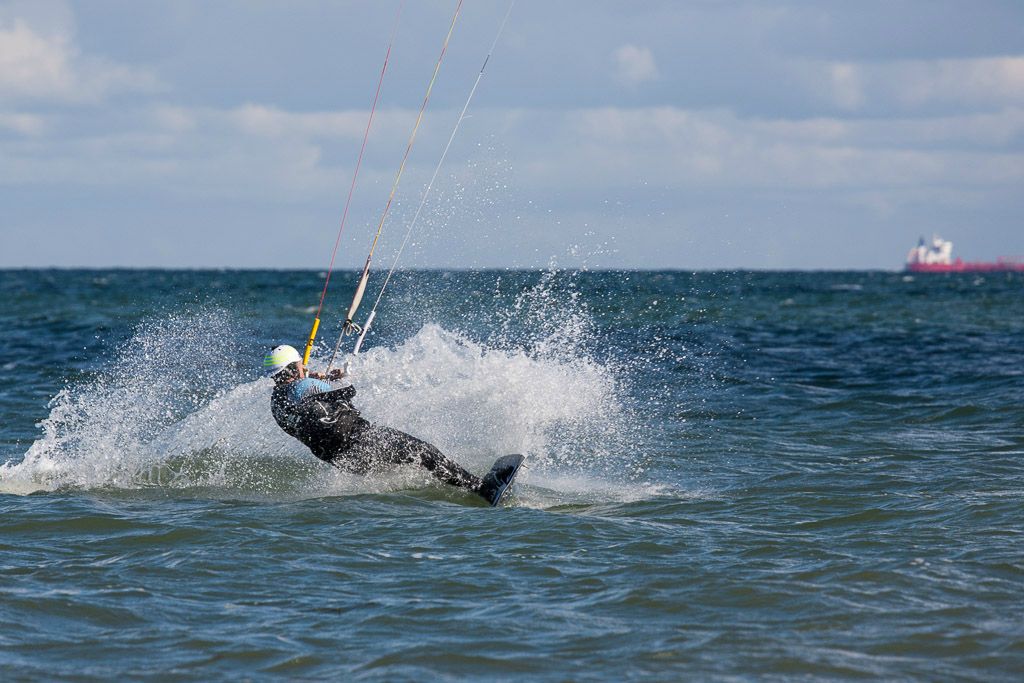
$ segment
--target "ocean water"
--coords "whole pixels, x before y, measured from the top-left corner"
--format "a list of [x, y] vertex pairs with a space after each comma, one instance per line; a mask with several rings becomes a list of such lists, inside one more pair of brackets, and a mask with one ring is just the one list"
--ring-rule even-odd
[[[885, 272], [775, 273], [416, 271], [399, 274], [362, 355], [352, 360], [357, 405], [367, 418], [426, 438], [477, 473], [503, 453], [523, 452], [529, 460], [507, 504], [495, 510], [408, 469], [369, 479], [334, 471], [277, 429], [269, 414], [270, 381], [259, 377], [262, 354], [274, 343], [302, 344], [322, 280], [318, 272], [73, 271], [0, 271], [0, 671], [4, 680], [214, 679], [459, 680], [1020, 680], [1024, 659], [1024, 281], [1020, 275], [917, 275]], [[321, 365], [330, 353], [355, 273], [336, 274], [316, 356]]]

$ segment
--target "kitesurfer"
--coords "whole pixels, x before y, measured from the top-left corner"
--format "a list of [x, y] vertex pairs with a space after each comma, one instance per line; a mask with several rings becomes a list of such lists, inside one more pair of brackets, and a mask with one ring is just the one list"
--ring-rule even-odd
[[515, 474], [509, 474], [509, 482], [497, 481], [490, 475], [482, 479], [470, 473], [430, 444], [393, 428], [372, 424], [363, 418], [352, 403], [355, 387], [334, 388], [328, 381], [342, 379], [344, 372], [336, 369], [327, 375], [308, 372], [297, 349], [286, 344], [274, 348], [264, 359], [264, 368], [276, 383], [270, 402], [274, 419], [283, 430], [306, 445], [316, 457], [346, 471], [361, 474], [379, 473], [403, 464], [416, 463], [444, 483], [477, 493], [493, 505]]

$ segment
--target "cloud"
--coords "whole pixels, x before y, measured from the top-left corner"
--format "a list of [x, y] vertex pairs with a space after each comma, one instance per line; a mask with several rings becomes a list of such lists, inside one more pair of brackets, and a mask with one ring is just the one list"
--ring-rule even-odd
[[[0, 185], [60, 185], [98, 188], [128, 193], [158, 188], [160, 195], [207, 199], [296, 202], [336, 199], [348, 181], [369, 112], [365, 111], [295, 112], [254, 103], [232, 108], [192, 107], [165, 104], [49, 114], [49, 118], [0, 113], [0, 127], [25, 134], [54, 133], [30, 138], [0, 138]], [[416, 111], [396, 109], [378, 113], [373, 125], [380, 138], [368, 151], [360, 184], [390, 181]]]
[[616, 49], [613, 54], [615, 64], [614, 77], [618, 82], [627, 85], [637, 85], [641, 83], [656, 80], [659, 74], [652, 51], [648, 48], [627, 44]]
[[887, 85], [894, 88], [894, 95], [907, 105], [914, 106], [949, 103], [957, 103], [981, 105], [996, 104], [1024, 104], [1024, 56], [951, 60], [945, 59], [923, 62], [904, 62], [895, 64], [891, 70], [892, 76]]
[[46, 128], [46, 124], [45, 120], [42, 116], [31, 114], [12, 112], [0, 112], [0, 129], [6, 129], [27, 136], [36, 136], [42, 134]]
[[362, 137], [366, 124], [367, 112], [289, 112], [278, 108], [250, 103], [234, 109], [227, 113], [230, 120], [242, 130], [250, 134], [270, 137], [291, 136], [295, 137], [318, 136], [350, 138], [357, 139]]
[[[1024, 137], [1024, 108], [1010, 108], [993, 114], [971, 114], [924, 119], [819, 117], [808, 119], [743, 117], [726, 109], [696, 110], [665, 106], [580, 108], [559, 112], [539, 109], [479, 110], [474, 120], [486, 130], [498, 130], [527, 195], [570, 193], [584, 198], [609, 192], [626, 193], [651, 185], [679, 190], [713, 188], [741, 194], [753, 189], [800, 192], [835, 191], [935, 191], [954, 186], [985, 188], [1011, 187], [1024, 183], [1024, 152], [1006, 147]], [[156, 186], [180, 196], [250, 197], [261, 200], [298, 201], [336, 197], [348, 177], [367, 111], [294, 112], [257, 103], [226, 109], [161, 106], [130, 111], [113, 121], [101, 116], [77, 134], [68, 128], [66, 118], [52, 122], [28, 115], [0, 115], [0, 126], [37, 138], [0, 141], [0, 153], [6, 160], [0, 180], [9, 183], [60, 183], [132, 187]], [[416, 113], [412, 109], [387, 111], [387, 130], [370, 149], [362, 182], [388, 182], [393, 175], [398, 150]], [[37, 135], [49, 127], [65, 131], [55, 140]], [[435, 111], [438, 120], [452, 120], [455, 111]], [[431, 165], [436, 158], [419, 154], [415, 163]], [[447, 166], [454, 174], [460, 165], [456, 154]]]
[[898, 60], [877, 63], [833, 62], [805, 63], [794, 65], [795, 71], [804, 73], [804, 77], [823, 99], [842, 110], [854, 111], [887, 109], [928, 110], [938, 107], [981, 108], [1024, 105], [1024, 56], [1004, 56], [956, 59]]
[[[193, 107], [165, 104], [153, 106], [146, 115], [142, 109], [138, 115], [138, 124], [154, 127], [163, 132], [179, 134], [197, 133], [197, 135], [217, 131], [219, 135], [235, 136], [240, 135], [257, 138], [287, 140], [360, 140], [365, 132], [368, 112], [359, 110], [325, 111], [291, 111], [275, 106], [253, 103], [247, 103], [239, 106], [227, 108], [205, 107]], [[376, 135], [406, 135], [415, 118], [415, 112], [398, 109], [376, 111], [372, 131]]]
[[146, 69], [118, 64], [101, 58], [83, 55], [77, 47], [70, 32], [60, 27], [47, 31], [34, 28], [20, 17], [9, 20], [0, 20], [0, 98], [7, 101], [40, 101], [66, 103], [97, 103], [112, 93], [128, 91], [154, 91], [160, 88], [159, 80]]
[[1014, 109], [998, 115], [969, 115], [929, 120], [899, 118], [864, 122], [855, 118], [777, 119], [745, 118], [727, 110], [689, 110], [673, 107], [601, 108], [566, 111], [554, 119], [546, 112], [520, 112], [512, 134], [520, 147], [516, 155], [532, 188], [554, 187], [566, 192], [577, 190], [626, 192], [652, 184], [675, 189], [714, 188], [742, 194], [753, 189], [801, 192], [921, 189], [941, 195], [947, 187], [1010, 188], [1024, 183], [1024, 153], [1005, 150], [1004, 141], [1024, 132], [1024, 112]]
[[865, 101], [863, 78], [861, 71], [855, 65], [843, 63], [829, 65], [829, 73], [832, 98], [836, 105], [844, 109], [856, 109], [862, 106]]
[[177, 133], [186, 133], [195, 130], [198, 124], [198, 117], [196, 113], [184, 107], [167, 105], [159, 105], [152, 111], [152, 120], [157, 129]]
[[22, 20], [15, 20], [12, 26], [0, 28], [0, 91], [9, 96], [37, 97], [66, 92], [72, 88], [72, 75], [69, 67], [70, 51], [67, 36], [44, 37], [34, 32]]

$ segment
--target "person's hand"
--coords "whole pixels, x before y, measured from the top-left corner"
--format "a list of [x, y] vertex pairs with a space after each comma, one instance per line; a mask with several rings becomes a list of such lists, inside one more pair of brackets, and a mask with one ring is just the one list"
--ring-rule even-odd
[[345, 371], [342, 369], [333, 369], [328, 373], [327, 378], [329, 380], [338, 380], [342, 379], [345, 375]]

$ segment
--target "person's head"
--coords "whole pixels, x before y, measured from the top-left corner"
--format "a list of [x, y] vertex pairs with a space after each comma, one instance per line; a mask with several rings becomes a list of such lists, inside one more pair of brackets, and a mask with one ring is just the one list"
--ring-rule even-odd
[[302, 357], [294, 347], [287, 345], [281, 345], [272, 349], [264, 358], [264, 368], [268, 375], [278, 384], [290, 382], [305, 376], [305, 367], [302, 362]]

